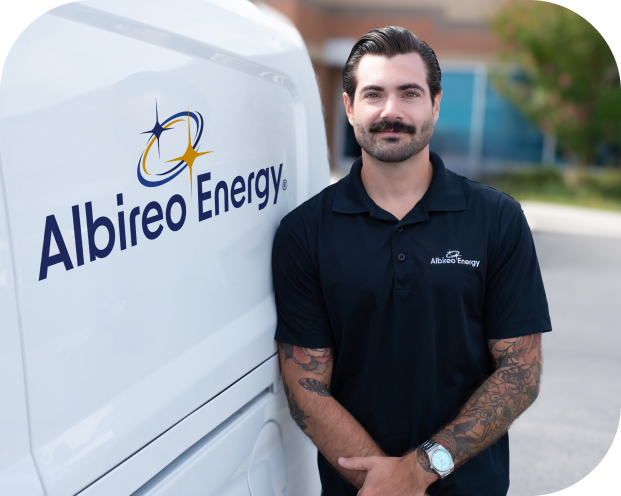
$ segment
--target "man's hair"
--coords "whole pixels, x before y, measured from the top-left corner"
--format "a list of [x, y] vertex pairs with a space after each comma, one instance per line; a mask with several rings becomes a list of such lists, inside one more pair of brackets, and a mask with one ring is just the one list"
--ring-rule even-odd
[[441, 91], [441, 70], [435, 54], [429, 45], [404, 28], [396, 26], [391, 26], [372, 30], [360, 38], [353, 47], [343, 70], [343, 88], [352, 103], [353, 101], [357, 85], [356, 70], [361, 58], [365, 55], [377, 55], [391, 58], [397, 55], [413, 53], [419, 53], [426, 67], [427, 78], [432, 104], [434, 103], [436, 95]]

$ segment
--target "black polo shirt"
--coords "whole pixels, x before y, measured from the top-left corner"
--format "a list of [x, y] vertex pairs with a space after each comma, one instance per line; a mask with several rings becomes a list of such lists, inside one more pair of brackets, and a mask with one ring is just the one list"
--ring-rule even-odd
[[[276, 340], [304, 347], [332, 347], [335, 365], [331, 385], [332, 394], [360, 423], [390, 456], [400, 456], [429, 438], [454, 417], [473, 392], [494, 371], [486, 340], [503, 339], [552, 330], [547, 303], [532, 237], [520, 205], [505, 194], [447, 171], [440, 157], [432, 152], [433, 178], [425, 195], [401, 221], [375, 204], [367, 194], [361, 179], [362, 158], [356, 159], [349, 175], [296, 208], [282, 220], [273, 244], [273, 275], [278, 313]], [[509, 437], [505, 437], [428, 489], [431, 496], [505, 496], [509, 483]], [[344, 481], [320, 454], [319, 467], [325, 496], [356, 495], [356, 491]]]

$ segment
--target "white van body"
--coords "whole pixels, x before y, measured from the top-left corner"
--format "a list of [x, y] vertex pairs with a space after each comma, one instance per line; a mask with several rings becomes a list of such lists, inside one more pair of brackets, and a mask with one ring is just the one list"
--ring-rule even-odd
[[282, 216], [329, 184], [326, 140], [319, 94], [309, 56], [300, 35], [292, 26], [245, 0], [94, 0], [64, 5], [38, 18], [16, 41], [3, 68], [0, 91], [0, 496], [130, 495], [317, 496], [320, 492], [315, 448], [292, 421], [280, 383], [274, 335], [276, 316], [270, 270], [272, 238]]

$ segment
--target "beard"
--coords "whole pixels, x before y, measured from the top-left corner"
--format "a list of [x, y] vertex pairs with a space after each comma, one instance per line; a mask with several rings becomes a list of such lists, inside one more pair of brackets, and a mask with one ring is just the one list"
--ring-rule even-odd
[[[367, 130], [361, 123], [354, 126], [354, 134], [361, 148], [371, 156], [382, 162], [393, 163], [402, 162], [419, 153], [428, 145], [433, 134], [435, 122], [432, 115], [422, 123], [419, 130], [413, 125], [406, 124], [400, 121], [381, 121], [371, 124]], [[410, 137], [381, 137], [377, 133], [389, 130], [408, 133]]]

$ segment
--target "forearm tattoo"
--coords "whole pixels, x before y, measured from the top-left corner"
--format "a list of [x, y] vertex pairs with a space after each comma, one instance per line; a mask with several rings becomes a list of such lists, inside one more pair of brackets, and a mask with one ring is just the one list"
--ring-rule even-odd
[[325, 396], [330, 397], [332, 396], [329, 391], [329, 385], [322, 382], [318, 380], [310, 378], [303, 378], [298, 381], [300, 385], [309, 391], [317, 393], [321, 396]]
[[304, 431], [308, 426], [304, 421], [311, 416], [305, 416], [303, 411], [298, 405], [293, 394], [290, 391], [285, 381], [283, 381], [283, 385], [289, 408], [291, 416], [299, 427]]
[[427, 455], [419, 448], [417, 450], [417, 459], [421, 467], [426, 471], [434, 474], [436, 473], [431, 467], [427, 459]]
[[[331, 353], [330, 348], [305, 348], [295, 345], [279, 342], [279, 346], [282, 351], [285, 363], [290, 360], [301, 367], [306, 372], [310, 372], [321, 377], [330, 369]], [[283, 382], [291, 416], [304, 432], [308, 426], [304, 421], [311, 417], [305, 414], [298, 404], [292, 392], [288, 387], [283, 370]], [[331, 397], [328, 384], [314, 378], [304, 377], [297, 382], [305, 389], [321, 396]]]
[[541, 334], [534, 334], [518, 338], [503, 340], [490, 340], [490, 350], [494, 358], [496, 370], [469, 399], [455, 420], [431, 438], [445, 446], [452, 455], [455, 465], [462, 463], [492, 444], [505, 434], [514, 420], [535, 401], [539, 390], [539, 383], [542, 371], [540, 348]]
[[279, 346], [283, 351], [285, 357], [285, 361], [291, 359], [297, 364], [303, 367], [305, 371], [312, 372], [317, 375], [323, 375], [328, 369], [331, 358], [331, 353], [330, 348], [305, 348], [295, 345], [279, 342]]

